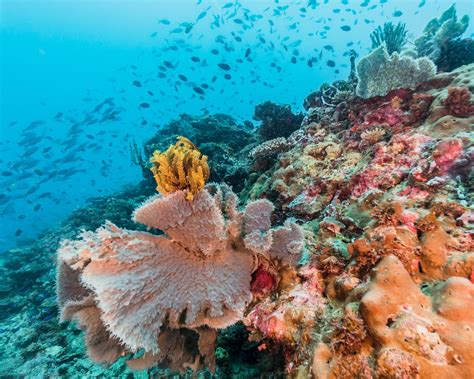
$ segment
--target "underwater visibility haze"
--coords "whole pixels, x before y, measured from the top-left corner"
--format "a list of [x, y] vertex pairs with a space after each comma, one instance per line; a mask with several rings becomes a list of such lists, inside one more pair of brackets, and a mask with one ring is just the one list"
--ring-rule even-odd
[[474, 193], [474, 51], [473, 2], [461, 0], [228, 0], [94, 0], [0, 0], [0, 186], [0, 377], [25, 378], [73, 377], [358, 378], [474, 378]]

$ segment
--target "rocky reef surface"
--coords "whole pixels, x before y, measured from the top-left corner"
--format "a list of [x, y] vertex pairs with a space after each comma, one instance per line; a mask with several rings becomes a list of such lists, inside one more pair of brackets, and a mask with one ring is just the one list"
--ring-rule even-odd
[[[145, 232], [145, 226], [132, 221], [132, 213], [156, 192], [148, 161], [154, 149], [164, 150], [179, 134], [190, 138], [209, 158], [211, 180], [231, 185], [241, 205], [264, 204], [266, 219], [240, 224], [232, 249], [262, 250], [270, 230], [281, 230], [285, 220], [292, 220], [304, 232], [305, 244], [298, 263], [259, 258], [251, 270], [249, 262], [245, 294], [249, 299], [233, 315], [233, 326], [218, 330], [213, 351], [207, 352], [215, 366], [214, 374], [200, 366], [199, 376], [234, 377], [258, 377], [263, 375], [326, 378], [474, 378], [474, 299], [473, 188], [474, 64], [432, 76], [428, 80], [405, 88], [384, 88], [384, 96], [362, 98], [355, 96], [355, 76], [333, 86], [328, 85], [306, 98], [304, 116], [294, 115], [288, 107], [264, 102], [255, 114], [261, 126], [241, 125], [226, 115], [184, 116], [160, 130], [142, 149], [132, 148], [133, 160], [143, 168], [144, 181], [114, 196], [92, 199], [88, 206], [73, 213], [61, 226], [42, 235], [34, 244], [1, 254], [0, 347], [0, 376], [52, 376], [155, 377], [169, 373], [166, 364], [133, 372], [126, 363], [135, 352], [123, 350], [107, 366], [94, 363], [86, 354], [86, 343], [91, 349], [91, 340], [74, 323], [58, 323], [59, 311], [56, 301], [56, 253], [62, 239], [78, 239], [81, 229], [92, 231], [109, 221], [114, 224], [107, 238], [114, 240], [113, 233], [123, 229], [148, 240], [163, 238]], [[168, 365], [191, 376], [190, 366]], [[182, 238], [161, 227], [174, 241]], [[193, 229], [187, 242], [196, 240]], [[233, 212], [239, 217], [236, 203]], [[215, 204], [221, 204], [216, 194]]]
[[412, 90], [396, 89], [385, 96], [366, 99], [354, 98], [322, 113], [309, 108], [301, 129], [296, 132], [299, 142], [286, 152], [280, 154], [272, 168], [260, 174], [245, 195], [250, 199], [266, 197], [278, 205], [276, 212], [284, 218], [292, 216], [300, 220], [306, 231], [307, 252], [296, 271], [291, 285], [259, 303], [249, 312], [244, 321], [251, 333], [251, 338], [262, 341], [269, 346], [276, 341], [285, 346], [286, 372], [299, 377], [334, 378], [409, 378], [452, 377], [469, 378], [473, 376], [474, 317], [471, 310], [474, 298], [474, 245], [472, 239], [473, 217], [473, 113], [474, 64], [438, 76]]

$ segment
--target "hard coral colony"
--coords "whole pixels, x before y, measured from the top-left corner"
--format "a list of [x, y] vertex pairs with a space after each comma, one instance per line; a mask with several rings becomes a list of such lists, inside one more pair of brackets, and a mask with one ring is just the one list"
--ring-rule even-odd
[[[474, 378], [474, 258], [472, 197], [474, 101], [474, 63], [436, 74], [435, 63], [452, 38], [458, 38], [467, 19], [458, 20], [452, 7], [439, 19], [434, 19], [415, 43], [416, 53], [404, 51], [406, 33], [404, 25], [380, 27], [372, 36], [374, 50], [360, 61], [348, 80], [324, 86], [305, 100], [306, 115], [292, 115], [290, 108], [267, 102], [256, 108], [256, 118], [262, 122], [258, 140], [249, 140], [246, 157], [247, 171], [239, 197], [225, 184], [205, 184], [212, 173], [205, 156], [184, 136], [162, 153], [154, 152], [151, 163], [159, 194], [148, 199], [134, 211], [133, 220], [165, 235], [121, 229], [109, 221], [94, 232], [83, 232], [80, 239], [63, 241], [58, 253], [58, 298], [62, 320], [76, 320], [85, 331], [89, 355], [94, 361], [109, 363], [129, 353], [129, 366], [138, 370], [156, 365], [178, 371], [216, 369], [216, 340], [224, 328], [242, 322], [260, 351], [283, 352], [285, 376], [301, 378]], [[218, 347], [218, 361], [230, 358]], [[239, 210], [239, 200], [247, 204]]]

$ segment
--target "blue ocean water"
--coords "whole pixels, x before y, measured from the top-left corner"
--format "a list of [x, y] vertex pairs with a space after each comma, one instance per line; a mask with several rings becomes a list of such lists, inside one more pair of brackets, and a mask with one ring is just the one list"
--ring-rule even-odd
[[[0, 251], [32, 241], [42, 230], [57, 224], [69, 213], [85, 204], [87, 198], [112, 193], [141, 180], [141, 170], [130, 161], [129, 145], [135, 141], [139, 145], [160, 127], [181, 114], [226, 113], [239, 120], [251, 120], [255, 105], [268, 100], [291, 105], [294, 110], [301, 110], [304, 97], [323, 83], [346, 78], [349, 72], [348, 50], [353, 49], [362, 57], [371, 47], [369, 33], [388, 20], [406, 22], [410, 41], [420, 34], [429, 20], [440, 15], [453, 2], [440, 0], [272, 1], [138, 0], [134, 1], [90, 0], [4, 0], [0, 2], [1, 77], [0, 204]], [[473, 14], [472, 1], [456, 1], [458, 14]], [[472, 23], [464, 36], [473, 36]]]

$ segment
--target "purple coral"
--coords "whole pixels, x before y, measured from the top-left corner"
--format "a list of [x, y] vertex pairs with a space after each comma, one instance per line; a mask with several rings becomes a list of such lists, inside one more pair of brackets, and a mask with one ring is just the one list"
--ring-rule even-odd
[[[147, 353], [141, 361], [134, 360], [131, 366], [140, 368], [158, 363], [166, 358], [166, 351], [175, 349], [174, 368], [183, 369], [190, 367], [213, 366], [213, 351], [207, 351], [205, 344], [199, 342], [190, 353], [188, 340], [195, 340], [189, 334], [198, 334], [198, 342], [203, 338], [204, 330], [213, 330], [231, 325], [242, 318], [246, 307], [252, 298], [250, 283], [260, 255], [271, 259], [273, 250], [276, 259], [291, 262], [301, 249], [303, 236], [297, 225], [289, 222], [282, 228], [272, 229], [270, 221], [273, 205], [265, 200], [250, 203], [242, 213], [236, 209], [236, 197], [227, 186], [208, 188], [197, 194], [192, 202], [186, 201], [184, 191], [179, 191], [165, 197], [154, 196], [135, 211], [134, 220], [150, 227], [164, 230], [166, 236], [121, 229], [109, 222], [94, 232], [84, 232], [80, 240], [63, 242], [59, 250], [58, 294], [64, 320], [78, 319], [87, 330], [86, 342], [92, 341], [89, 337], [100, 331], [103, 342], [103, 352], [92, 354], [96, 361], [111, 362], [123, 353], [143, 348]], [[85, 306], [91, 307], [94, 318], [92, 327], [81, 313]], [[213, 334], [205, 331], [206, 340]], [[281, 254], [286, 252], [290, 255], [287, 259]], [[284, 242], [288, 247], [275, 245]]]

